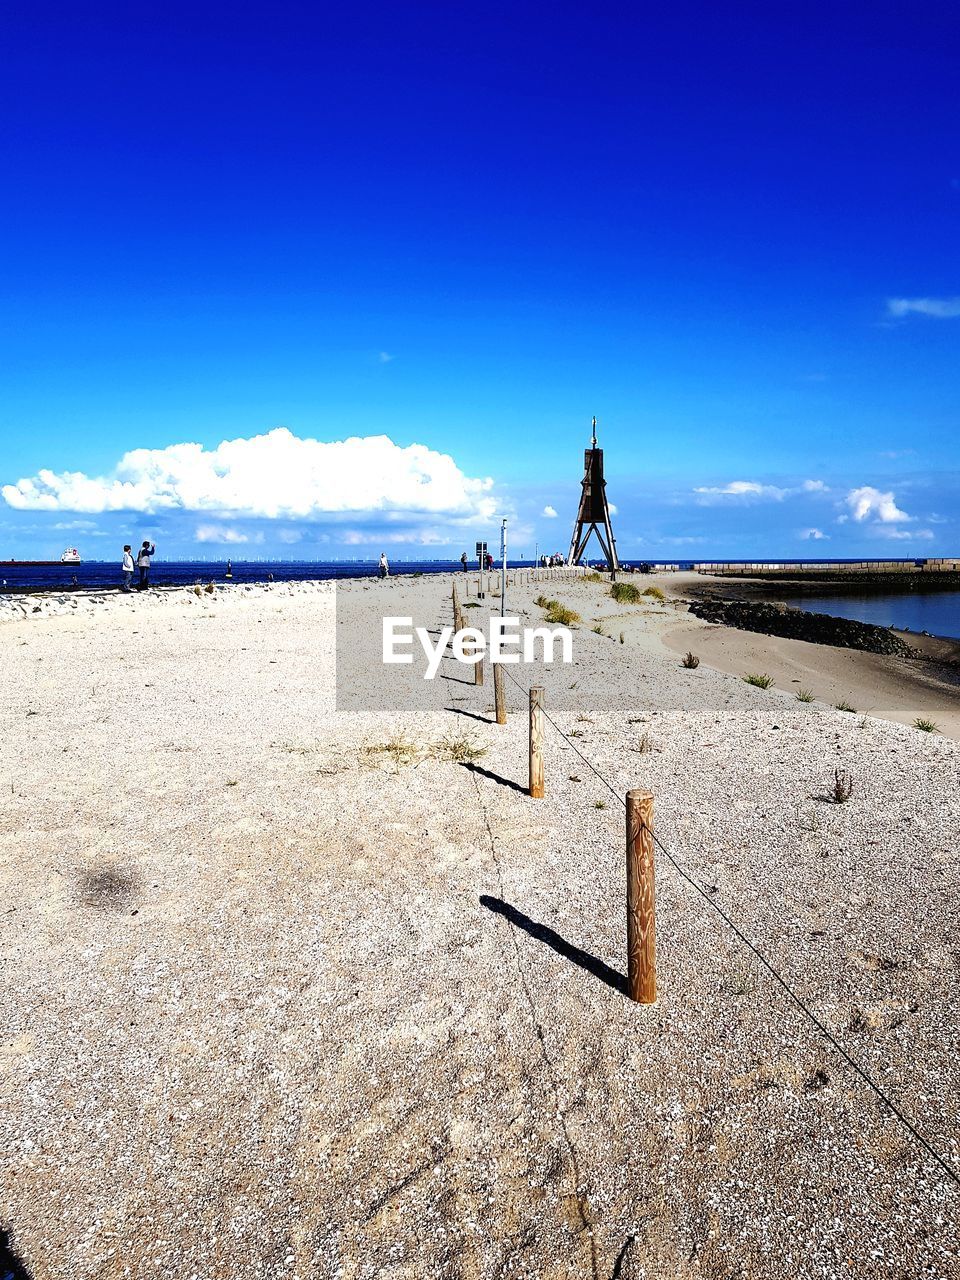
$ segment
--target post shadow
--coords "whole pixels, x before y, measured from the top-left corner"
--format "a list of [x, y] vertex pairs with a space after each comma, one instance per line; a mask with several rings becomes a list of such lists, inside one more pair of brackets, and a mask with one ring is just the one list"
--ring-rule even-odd
[[514, 790], [524, 795], [528, 795], [528, 789], [515, 781], [504, 777], [472, 762], [461, 762], [461, 766], [472, 773], [483, 777], [509, 789]]
[[30, 1274], [26, 1266], [11, 1245], [8, 1232], [0, 1228], [0, 1280], [31, 1280]]
[[586, 971], [619, 993], [625, 995], [627, 991], [626, 977], [598, 958], [569, 942], [551, 928], [534, 920], [501, 899], [484, 894], [479, 897], [480, 904], [492, 912], [502, 916], [515, 926], [539, 941], [544, 943], [558, 954]]
[[481, 715], [467, 710], [455, 707], [449, 707], [445, 709], [452, 713], [470, 718], [485, 724], [495, 723], [490, 717]]

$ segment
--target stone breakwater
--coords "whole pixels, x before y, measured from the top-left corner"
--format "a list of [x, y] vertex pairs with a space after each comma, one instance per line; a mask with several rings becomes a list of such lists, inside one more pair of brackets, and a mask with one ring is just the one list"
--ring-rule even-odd
[[134, 611], [174, 603], [206, 608], [258, 598], [272, 598], [324, 594], [335, 589], [332, 580], [307, 581], [252, 584], [213, 584], [159, 588], [125, 593], [118, 590], [35, 593], [13, 593], [0, 596], [0, 622], [55, 616], [88, 615], [117, 610]]
[[763, 634], [864, 651], [884, 655], [913, 656], [913, 650], [896, 634], [884, 627], [818, 613], [807, 612], [772, 603], [719, 600], [691, 603], [690, 612], [705, 621]]

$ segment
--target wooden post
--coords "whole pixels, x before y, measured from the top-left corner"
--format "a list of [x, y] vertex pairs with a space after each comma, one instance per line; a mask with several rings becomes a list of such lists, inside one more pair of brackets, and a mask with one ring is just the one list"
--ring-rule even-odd
[[529, 793], [531, 798], [545, 798], [543, 745], [544, 733], [543, 709], [544, 693], [543, 687], [535, 686], [529, 689]]
[[496, 715], [496, 723], [501, 725], [506, 724], [507, 719], [504, 686], [504, 676], [501, 662], [492, 663], [493, 668]]
[[[474, 663], [475, 679], [475, 685], [482, 686], [484, 682], [484, 659], [482, 655], [478, 661]], [[476, 653], [478, 646], [473, 650]]]
[[626, 801], [627, 937], [628, 997], [637, 1002], [649, 1005], [656, 1002], [656, 941], [653, 824], [653, 794], [645, 790], [635, 789], [627, 792]]

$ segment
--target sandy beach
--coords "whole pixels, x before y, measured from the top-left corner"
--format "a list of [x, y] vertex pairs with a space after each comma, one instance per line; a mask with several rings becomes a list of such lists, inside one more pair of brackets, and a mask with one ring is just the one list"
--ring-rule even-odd
[[[960, 1006], [957, 941], [960, 712], [950, 686], [880, 658], [706, 626], [685, 612], [680, 581], [657, 575], [669, 599], [619, 606], [600, 582], [517, 585], [509, 598], [528, 621], [542, 620], [541, 592], [578, 611], [574, 665], [542, 673], [550, 712], [545, 800], [526, 796], [526, 690], [508, 681], [509, 723], [494, 724], [492, 680], [476, 688], [449, 659], [415, 712], [391, 696], [388, 672], [371, 672], [371, 709], [337, 710], [337, 612], [361, 607], [450, 624], [450, 577], [160, 594], [21, 612], [0, 624], [0, 813], [5, 1017], [0, 1052], [3, 1225], [32, 1280], [432, 1277], [660, 1280], [954, 1277], [960, 1267], [959, 1187], [828, 1042], [712, 906], [715, 902], [960, 1177]], [[624, 999], [623, 794], [640, 785], [656, 794], [657, 856], [659, 1003], [643, 1008]], [[829, 802], [836, 768], [853, 779], [847, 803]], [[740, 675], [760, 668], [775, 677], [769, 691], [745, 685]], [[909, 727], [922, 714], [941, 724], [941, 736]], [[680, 666], [687, 648], [702, 657], [696, 671]], [[797, 702], [797, 680], [818, 700]]]

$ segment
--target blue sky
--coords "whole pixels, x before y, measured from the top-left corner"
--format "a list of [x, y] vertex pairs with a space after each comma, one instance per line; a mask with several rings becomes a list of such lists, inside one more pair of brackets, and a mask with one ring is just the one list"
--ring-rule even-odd
[[89, 558], [111, 558], [123, 541], [150, 535], [168, 556], [273, 555], [457, 555], [509, 514], [519, 549], [567, 548], [591, 414], [597, 413], [622, 557], [958, 554], [960, 510], [953, 445], [960, 416], [960, 157], [955, 69], [960, 48], [960, 13], [953, 4], [673, 5], [656, 14], [614, 5], [391, 5], [105, 6], [11, 6], [0, 20], [5, 51], [0, 148], [7, 196], [0, 208], [0, 557], [53, 555], [71, 541]]

